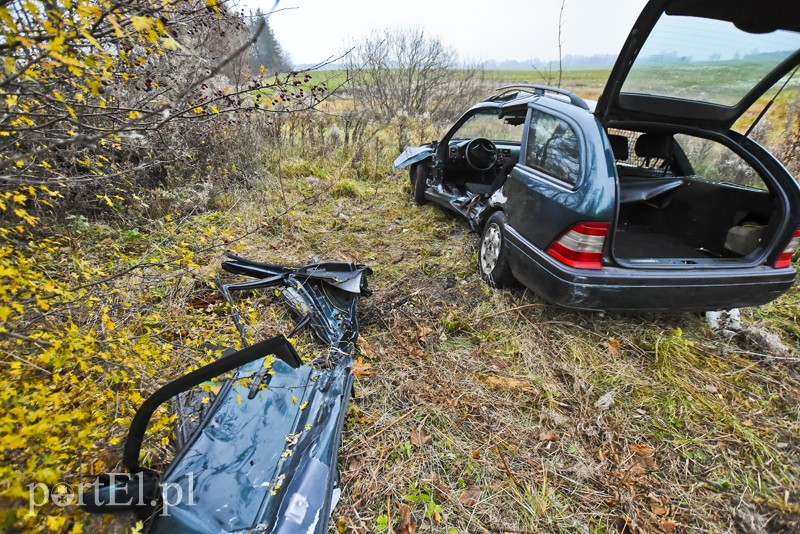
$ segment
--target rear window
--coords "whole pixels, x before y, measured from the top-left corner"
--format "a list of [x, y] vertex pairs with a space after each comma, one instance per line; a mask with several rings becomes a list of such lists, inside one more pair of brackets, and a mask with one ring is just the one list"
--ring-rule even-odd
[[737, 154], [721, 143], [703, 138], [678, 133], [674, 137], [694, 169], [695, 174], [705, 180], [722, 184], [733, 185], [767, 191], [768, 187], [752, 166]]
[[746, 33], [729, 22], [685, 16], [663, 15], [646, 41], [622, 87], [622, 92], [670, 97], [730, 106], [738, 104], [747, 93], [769, 73], [800, 48], [800, 33], [781, 30], [763, 34]]
[[552, 177], [572, 185], [576, 184], [580, 173], [580, 146], [575, 132], [571, 126], [563, 120], [540, 111], [533, 111], [527, 143], [525, 161], [527, 166], [544, 173]]
[[[716, 141], [681, 133], [673, 134], [644, 133], [617, 129], [608, 129], [608, 135], [620, 175], [644, 177], [684, 177], [703, 181], [767, 191], [768, 187], [754, 168], [743, 158], [726, 146]], [[690, 167], [683, 168], [681, 156], [685, 157]]]

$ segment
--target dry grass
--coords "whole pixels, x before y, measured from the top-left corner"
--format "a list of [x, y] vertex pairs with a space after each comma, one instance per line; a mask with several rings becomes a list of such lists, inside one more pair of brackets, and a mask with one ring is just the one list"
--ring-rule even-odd
[[[258, 260], [299, 264], [312, 259], [345, 259], [368, 264], [376, 271], [370, 282], [376, 293], [360, 305], [363, 359], [345, 430], [340, 459], [342, 497], [333, 515], [331, 532], [577, 532], [797, 532], [800, 527], [800, 366], [798, 353], [800, 297], [795, 289], [773, 304], [743, 313], [745, 324], [780, 335], [791, 352], [777, 355], [749, 340], [722, 338], [712, 332], [700, 315], [596, 315], [558, 310], [523, 289], [497, 290], [481, 282], [476, 269], [477, 237], [460, 221], [435, 207], [412, 204], [407, 174], [390, 171], [400, 134], [416, 142], [427, 138], [435, 125], [408, 124], [409, 131], [368, 126], [355, 147], [332, 135], [332, 119], [317, 120], [316, 126], [281, 134], [245, 181], [212, 190], [204, 214], [191, 214], [171, 225], [142, 226], [141, 254], [159, 261], [173, 243], [179, 252], [191, 248], [199, 268], [174, 267], [168, 259], [121, 283], [129, 283], [148, 297], [147, 306], [160, 311], [159, 335], [174, 358], [163, 360], [164, 370], [141, 382], [149, 391], [176, 371], [175, 358], [190, 352], [187, 341], [230, 341], [236, 337], [224, 309], [190, 305], [209, 289], [202, 281], [226, 276], [218, 269], [224, 249]], [[94, 250], [105, 251], [109, 272], [119, 269], [111, 243], [134, 247], [112, 232], [91, 234], [102, 225], [91, 220], [80, 249], [88, 259]], [[282, 327], [285, 316], [262, 316], [263, 329]], [[109, 420], [109, 435], [123, 436], [125, 422]]]
[[[602, 316], [558, 310], [522, 289], [498, 290], [485, 286], [474, 268], [477, 238], [461, 222], [433, 206], [413, 207], [406, 173], [388, 173], [392, 150], [389, 142], [368, 157], [380, 163], [357, 179], [350, 165], [336, 165], [336, 155], [282, 162], [284, 195], [291, 201], [330, 187], [328, 192], [297, 208], [275, 225], [240, 243], [242, 253], [259, 259], [298, 262], [311, 258], [346, 258], [373, 266], [375, 295], [361, 303], [362, 349], [370, 371], [360, 376], [348, 419], [340, 461], [343, 495], [333, 520], [340, 532], [388, 532], [387, 523], [397, 532], [495, 532], [581, 531], [588, 532], [758, 531], [757, 527], [790, 533], [800, 527], [800, 374], [796, 354], [782, 360], [740, 341], [717, 337], [699, 314]], [[797, 295], [793, 291], [777, 303], [744, 313], [746, 323], [780, 333], [789, 346], [797, 345]], [[273, 208], [244, 204], [240, 208], [253, 215]]]

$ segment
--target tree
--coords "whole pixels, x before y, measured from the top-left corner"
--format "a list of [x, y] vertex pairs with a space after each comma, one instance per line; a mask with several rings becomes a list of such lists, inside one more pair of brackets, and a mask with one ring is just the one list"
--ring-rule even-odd
[[254, 34], [262, 20], [264, 27], [258, 36], [254, 44], [253, 51], [253, 61], [256, 71], [262, 66], [271, 71], [282, 72], [289, 70], [290, 66], [285, 54], [275, 37], [269, 24], [268, 18], [259, 7], [253, 16], [251, 13], [251, 19], [250, 26]]
[[557, 40], [558, 48], [558, 69], [557, 73], [553, 73], [553, 65], [551, 61], [543, 71], [536, 66], [536, 61], [531, 62], [533, 68], [546, 85], [560, 88], [562, 83], [564, 69], [562, 48], [564, 43], [562, 37], [565, 21], [564, 16], [564, 12], [566, 0], [562, 0], [561, 3], [559, 13]]
[[[175, 150], [180, 138], [193, 142], [192, 128], [243, 110], [286, 111], [286, 100], [312, 105], [320, 98], [322, 89], [314, 87], [303, 90], [296, 73], [266, 77], [244, 78], [241, 64], [236, 62], [267, 28], [261, 24], [251, 33], [242, 19], [231, 12], [223, 0], [73, 0], [69, 2], [37, 2], [15, 0], [0, 2], [0, 43], [4, 64], [0, 86], [0, 216], [35, 222], [28, 210], [42, 191], [88, 185], [110, 207], [116, 202], [102, 189], [103, 184], [123, 184], [152, 171], [158, 176], [166, 160], [184, 157]], [[163, 136], [169, 130], [175, 137]]]
[[443, 44], [441, 40], [426, 35], [422, 29], [406, 30], [386, 30], [374, 33], [353, 49], [346, 59], [346, 68], [349, 86], [355, 100], [381, 118], [390, 119], [400, 112], [414, 116], [428, 114], [435, 119], [452, 118], [485, 92], [485, 80], [483, 68], [478, 65], [462, 65], [456, 52]]

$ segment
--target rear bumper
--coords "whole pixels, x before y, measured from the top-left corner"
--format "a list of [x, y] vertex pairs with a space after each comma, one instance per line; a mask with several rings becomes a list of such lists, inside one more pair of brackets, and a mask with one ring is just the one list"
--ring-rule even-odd
[[582, 270], [565, 266], [530, 244], [511, 228], [506, 226], [512, 270], [516, 278], [550, 302], [565, 308], [596, 311], [703, 311], [762, 305], [777, 298], [792, 286], [796, 275], [794, 268], [777, 269], [765, 266], [741, 268], [637, 270], [628, 268], [606, 267], [601, 270]]

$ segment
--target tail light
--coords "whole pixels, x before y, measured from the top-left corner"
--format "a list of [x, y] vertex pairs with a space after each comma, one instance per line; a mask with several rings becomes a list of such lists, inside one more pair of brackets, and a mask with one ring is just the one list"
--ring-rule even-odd
[[792, 257], [794, 253], [800, 244], [800, 226], [795, 231], [790, 241], [773, 266], [776, 268], [782, 268], [790, 266]]
[[550, 246], [547, 252], [550, 256], [571, 267], [586, 269], [602, 269], [602, 256], [605, 239], [609, 230], [609, 223], [597, 222], [584, 222], [575, 225]]

